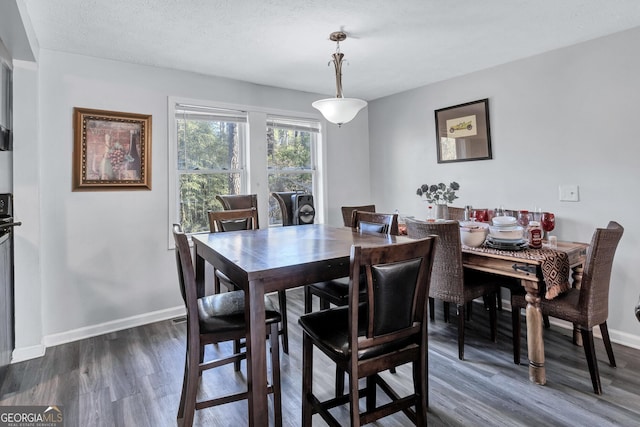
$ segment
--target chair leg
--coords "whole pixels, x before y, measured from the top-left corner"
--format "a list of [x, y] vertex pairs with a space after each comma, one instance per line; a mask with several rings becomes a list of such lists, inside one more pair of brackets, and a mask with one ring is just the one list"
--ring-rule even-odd
[[447, 323], [449, 322], [450, 316], [450, 312], [449, 314], [450, 308], [450, 304], [447, 302], [443, 302], [444, 317], [444, 321]]
[[521, 321], [520, 317], [521, 311], [519, 307], [512, 307], [512, 334], [513, 350], [514, 364], [519, 365], [521, 360], [520, 346], [521, 338]]
[[282, 336], [282, 346], [284, 354], [289, 354], [288, 339], [288, 331], [287, 310], [286, 291], [282, 290], [283, 291], [278, 291], [278, 295], [280, 312], [282, 321], [282, 325], [280, 333]]
[[325, 310], [330, 308], [330, 304], [329, 301], [324, 298], [320, 298], [320, 310]]
[[548, 315], [543, 315], [543, 322], [545, 330], [550, 328], [550, 324], [549, 317]]
[[593, 387], [595, 393], [599, 395], [603, 393], [602, 392], [597, 363], [597, 360], [595, 356], [595, 348], [592, 329], [580, 328], [583, 341], [583, 345], [588, 365]]
[[428, 298], [429, 310], [429, 316], [431, 321], [435, 321], [435, 302], [434, 298], [430, 297]]
[[359, 398], [359, 388], [357, 375], [352, 372], [348, 374], [349, 378], [349, 406], [351, 423], [351, 427], [360, 427]]
[[312, 420], [313, 412], [311, 402], [312, 391], [313, 357], [313, 345], [311, 340], [306, 333], [303, 333], [303, 338], [302, 359], [303, 363], [302, 372], [302, 427], [312, 427]]
[[[239, 340], [234, 340], [233, 345], [233, 350], [234, 354], [239, 354], [241, 351], [241, 341]], [[238, 373], [241, 369], [241, 360], [239, 359], [235, 361], [234, 362], [234, 371]]]
[[457, 305], [458, 325], [458, 351], [460, 360], [464, 360], [464, 340], [465, 330], [464, 332], [465, 326], [465, 304]]
[[183, 418], [182, 425], [186, 427], [192, 427], [196, 406], [196, 398], [200, 372], [198, 360], [199, 356], [199, 351], [192, 351], [201, 348], [199, 343], [188, 351], [187, 349], [187, 362], [185, 378], [186, 384], [183, 384], [183, 395], [181, 398], [181, 402], [183, 402]]
[[214, 281], [214, 294], [219, 294], [221, 289], [220, 286], [220, 281], [219, 277], [215, 274], [215, 268], [213, 273]]
[[500, 311], [502, 311], [502, 288], [499, 288], [496, 294], [497, 309]]
[[344, 395], [344, 385], [345, 371], [336, 366], [335, 390], [335, 397], [339, 397]]
[[271, 357], [272, 369], [272, 384], [273, 392], [274, 418], [275, 426], [282, 426], [282, 414], [281, 391], [280, 364], [279, 355], [279, 346], [278, 342], [279, 334], [277, 322], [271, 325], [270, 336]]
[[616, 363], [611, 343], [608, 331], [608, 327], [606, 321], [599, 325], [604, 345], [607, 352], [608, 358], [609, 358], [610, 366], [616, 367]]
[[420, 361], [413, 361], [413, 373], [414, 391], [418, 396], [416, 403], [416, 425], [421, 426], [426, 426], [428, 403], [428, 350], [421, 353]]
[[181, 394], [177, 416], [177, 424], [180, 426], [183, 426], [185, 408], [185, 404], [186, 390], [188, 382], [189, 360], [188, 349], [185, 353], [185, 364], [183, 378], [183, 382]]
[[307, 314], [312, 312], [312, 295], [310, 289], [309, 291], [309, 287], [305, 286], [304, 289], [304, 313]]
[[374, 376], [370, 376], [366, 378], [366, 411], [372, 411], [376, 409], [376, 382]]
[[491, 340], [495, 343], [497, 342], [497, 314], [496, 310], [497, 310], [495, 302], [497, 297], [492, 293], [489, 298], [490, 303], [489, 307], [490, 321], [490, 336]]
[[471, 320], [473, 304], [472, 305], [472, 301], [469, 301], [466, 305], [466, 321], [470, 321]]

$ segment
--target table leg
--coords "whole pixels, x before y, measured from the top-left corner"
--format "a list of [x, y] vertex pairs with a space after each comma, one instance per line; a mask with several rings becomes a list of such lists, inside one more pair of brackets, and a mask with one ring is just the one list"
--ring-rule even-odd
[[266, 334], [265, 318], [264, 289], [261, 284], [250, 280], [248, 289], [245, 293], [245, 317], [247, 321], [247, 334], [246, 341], [247, 363], [248, 393], [249, 426], [268, 426], [267, 385], [266, 358], [265, 340]]
[[525, 280], [522, 281], [527, 292], [526, 299], [527, 303], [526, 312], [527, 336], [529, 367], [529, 380], [537, 384], [544, 385], [546, 382], [546, 375], [544, 363], [544, 349], [542, 319], [540, 304], [541, 299], [539, 294], [538, 283]]
[[196, 253], [195, 268], [196, 293], [198, 298], [204, 297], [205, 293], [205, 260], [201, 256]]
[[[584, 270], [582, 265], [572, 267], [573, 272], [572, 273], [573, 282], [572, 286], [577, 289], [581, 288], [582, 275]], [[580, 329], [578, 325], [574, 323], [573, 328], [573, 343], [578, 346], [582, 346], [582, 337]]]

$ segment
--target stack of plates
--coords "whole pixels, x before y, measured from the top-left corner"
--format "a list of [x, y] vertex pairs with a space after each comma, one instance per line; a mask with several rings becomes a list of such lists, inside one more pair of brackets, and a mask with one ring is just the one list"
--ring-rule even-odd
[[503, 239], [497, 238], [490, 234], [487, 237], [485, 241], [485, 246], [490, 248], [504, 250], [520, 250], [525, 249], [529, 246], [527, 240], [522, 238], [518, 239]]

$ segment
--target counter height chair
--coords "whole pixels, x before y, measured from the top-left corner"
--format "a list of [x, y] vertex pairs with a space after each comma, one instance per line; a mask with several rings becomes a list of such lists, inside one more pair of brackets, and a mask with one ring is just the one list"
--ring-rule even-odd
[[343, 221], [345, 227], [352, 227], [352, 215], [353, 211], [357, 211], [374, 212], [376, 211], [375, 205], [371, 205], [353, 206], [341, 206], [341, 210]]
[[[247, 333], [244, 311], [244, 291], [235, 291], [198, 298], [196, 294], [195, 274], [188, 240], [180, 225], [174, 224], [173, 231], [179, 282], [181, 294], [185, 303], [187, 316], [187, 338], [184, 377], [177, 417], [178, 426], [192, 426], [195, 410], [201, 409], [246, 399], [248, 395], [247, 391], [197, 402], [199, 380], [205, 380], [201, 375], [202, 371], [237, 362], [246, 358], [246, 353], [235, 352], [230, 356], [210, 361], [202, 362], [199, 356], [203, 345], [245, 338]], [[279, 352], [277, 323], [281, 321], [281, 316], [268, 298], [265, 298], [265, 314], [267, 330], [270, 338], [272, 371], [271, 383], [264, 392], [273, 394], [274, 416], [275, 425], [282, 426]]]
[[[258, 209], [257, 198], [257, 194], [251, 194], [247, 195], [216, 195], [216, 199], [220, 202], [224, 210], [228, 210], [254, 208]], [[255, 229], [259, 228], [258, 214], [256, 213], [255, 225]]]
[[[622, 226], [616, 222], [610, 221], [606, 229], [599, 228], [595, 231], [588, 249], [580, 289], [573, 288], [551, 300], [542, 299], [540, 307], [542, 314], [558, 318], [575, 324], [580, 328], [586, 360], [588, 365], [594, 392], [602, 395], [602, 390], [595, 351], [592, 327], [599, 326], [611, 367], [616, 367], [615, 359], [607, 328], [609, 290], [611, 273], [615, 252], [624, 230]], [[514, 294], [511, 298], [512, 311], [514, 363], [519, 364], [520, 360], [520, 319], [521, 309], [527, 306], [526, 298], [522, 295]]]
[[[312, 312], [312, 295], [316, 295], [320, 300], [320, 309], [327, 309], [332, 304], [339, 306], [347, 305], [348, 301], [348, 285], [349, 281], [347, 277], [309, 285], [304, 288], [305, 296], [305, 313]], [[366, 232], [372, 232], [390, 235], [398, 235], [397, 214], [392, 214], [378, 213], [366, 211], [352, 211], [350, 225], [353, 231]]]
[[272, 192], [271, 196], [277, 201], [280, 208], [282, 219], [282, 226], [290, 226], [294, 225], [293, 220], [292, 203], [291, 196], [299, 193], [297, 192]]
[[430, 318], [434, 321], [434, 299], [445, 301], [445, 320], [448, 320], [449, 303], [455, 304], [458, 317], [458, 356], [460, 360], [464, 360], [464, 345], [466, 317], [465, 312], [467, 304], [477, 298], [482, 297], [487, 301], [490, 313], [490, 332], [491, 340], [495, 342], [497, 338], [496, 293], [499, 288], [498, 278], [490, 274], [464, 269], [462, 261], [462, 252], [459, 225], [457, 221], [439, 222], [427, 222], [406, 218], [408, 237], [413, 238], [422, 238], [435, 235], [439, 237], [436, 243], [436, 249], [429, 293]]
[[[421, 426], [426, 425], [428, 398], [428, 337], [426, 316], [429, 279], [433, 258], [434, 237], [417, 241], [372, 247], [352, 246], [350, 257], [349, 305], [302, 315], [299, 319], [303, 334], [302, 426], [311, 426], [313, 413], [319, 413], [328, 424], [334, 426], [340, 425], [328, 410], [349, 403], [351, 427], [369, 423], [398, 411], [403, 411], [414, 424]], [[349, 395], [336, 392], [337, 397], [322, 402], [313, 393], [313, 360], [314, 346], [331, 359], [340, 370], [347, 372], [349, 379]], [[413, 394], [401, 398], [378, 373], [409, 362], [413, 365]], [[392, 400], [380, 407], [376, 406], [376, 385]], [[361, 279], [364, 275], [366, 304], [360, 304]], [[366, 412], [360, 414], [359, 401], [361, 395], [366, 398]], [[360, 390], [358, 381], [366, 377], [366, 388]]]
[[[243, 209], [235, 209], [220, 211], [209, 211], [208, 214], [210, 229], [210, 233], [218, 232], [248, 230], [253, 230], [258, 228], [258, 219], [257, 208], [254, 206]], [[282, 319], [282, 327], [281, 329], [283, 353], [288, 354], [288, 330], [286, 298], [285, 290], [277, 292]], [[229, 289], [238, 289], [238, 287], [223, 273], [216, 269], [214, 275], [214, 293], [220, 293], [220, 283]], [[226, 200], [225, 206], [253, 203], [252, 200], [257, 201], [253, 194], [246, 196], [217, 196], [219, 199]]]

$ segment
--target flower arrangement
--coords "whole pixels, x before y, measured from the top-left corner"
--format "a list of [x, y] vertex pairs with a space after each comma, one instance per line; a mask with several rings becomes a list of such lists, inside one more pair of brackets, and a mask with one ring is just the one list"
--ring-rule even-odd
[[451, 182], [448, 187], [443, 183], [441, 183], [432, 185], [424, 184], [416, 190], [416, 194], [419, 196], [425, 196], [427, 202], [441, 205], [445, 205], [451, 203], [458, 198], [455, 193], [460, 187], [457, 182]]

